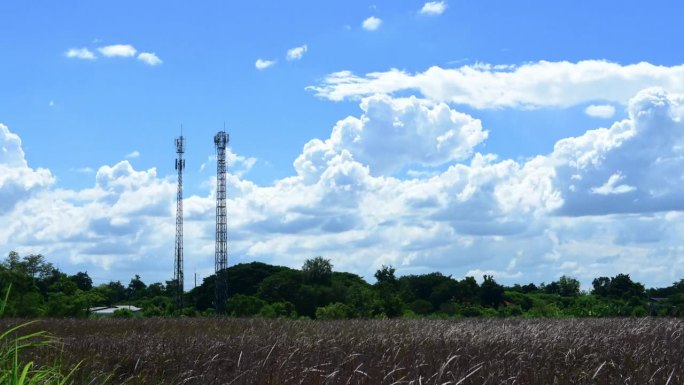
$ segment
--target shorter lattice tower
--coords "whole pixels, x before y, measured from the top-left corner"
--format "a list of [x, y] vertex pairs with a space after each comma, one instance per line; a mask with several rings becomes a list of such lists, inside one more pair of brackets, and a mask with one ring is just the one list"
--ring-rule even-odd
[[215, 309], [217, 314], [225, 314], [225, 305], [228, 295], [227, 276], [226, 278], [228, 244], [227, 239], [227, 221], [226, 198], [226, 147], [229, 141], [229, 137], [224, 130], [216, 134], [214, 139], [217, 155], [217, 175], [216, 198], [216, 229], [215, 252]]
[[178, 172], [177, 197], [176, 228], [175, 253], [174, 282], [176, 286], [175, 300], [177, 308], [180, 311], [183, 307], [184, 282], [183, 263], [183, 171], [185, 167], [185, 160], [183, 160], [185, 141], [181, 131], [181, 135], [175, 141], [177, 157], [175, 167]]

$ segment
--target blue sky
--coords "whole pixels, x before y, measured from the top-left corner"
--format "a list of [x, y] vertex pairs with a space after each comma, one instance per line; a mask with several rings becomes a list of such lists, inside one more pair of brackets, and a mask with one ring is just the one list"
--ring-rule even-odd
[[672, 43], [682, 36], [678, 2], [502, 1], [252, 2], [1, 2], [0, 121], [0, 252], [43, 253], [69, 273], [85, 269], [100, 280], [127, 280], [136, 272], [149, 282], [167, 279], [173, 274], [174, 140], [182, 126], [187, 139], [186, 206], [186, 277], [210, 275], [213, 264], [213, 134], [225, 125], [231, 137], [230, 264], [255, 260], [299, 267], [306, 258], [323, 254], [338, 268], [370, 278], [381, 264], [394, 264], [402, 274], [438, 271], [458, 277], [491, 273], [504, 283], [549, 282], [564, 274], [578, 277], [586, 287], [593, 276], [627, 273], [650, 285], [665, 285], [684, 277], [682, 240], [680, 156], [683, 59]]

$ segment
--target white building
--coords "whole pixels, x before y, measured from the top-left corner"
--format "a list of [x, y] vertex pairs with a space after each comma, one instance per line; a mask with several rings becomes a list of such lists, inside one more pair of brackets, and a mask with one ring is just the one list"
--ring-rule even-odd
[[88, 309], [91, 314], [103, 316], [111, 316], [114, 312], [118, 310], [123, 309], [129, 310], [135, 313], [141, 311], [142, 309], [132, 305], [118, 305], [110, 307], [94, 307]]

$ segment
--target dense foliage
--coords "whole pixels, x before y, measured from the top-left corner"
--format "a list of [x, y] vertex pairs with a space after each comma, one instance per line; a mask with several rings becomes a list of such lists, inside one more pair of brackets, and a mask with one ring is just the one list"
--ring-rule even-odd
[[[384, 266], [375, 273], [375, 284], [370, 284], [355, 274], [334, 271], [331, 262], [321, 256], [305, 261], [301, 270], [255, 262], [235, 265], [222, 272], [228, 282], [229, 298], [225, 306], [230, 315], [240, 317], [342, 319], [351, 318], [434, 317], [557, 317], [561, 316], [596, 317], [660, 315], [684, 316], [684, 279], [666, 288], [648, 289], [625, 274], [594, 279], [591, 292], [581, 292], [579, 281], [566, 275], [551, 283], [504, 286], [498, 284], [492, 276], [485, 275], [480, 283], [472, 276], [460, 280], [437, 273], [396, 277], [394, 267]], [[40, 255], [20, 256], [13, 251], [0, 265], [0, 288], [12, 287], [5, 314], [17, 317], [86, 317], [90, 307], [130, 304], [143, 308], [143, 316], [187, 315], [192, 316], [214, 314], [215, 276], [206, 277], [201, 285], [185, 293], [185, 309], [176, 309], [173, 304], [174, 282], [145, 284], [137, 274], [125, 285], [118, 280], [95, 286], [86, 271], [67, 276]], [[120, 311], [116, 316], [123, 317], [134, 316]]]
[[[357, 320], [329, 321], [213, 318], [107, 319], [54, 319], [41, 321], [31, 326], [57, 336], [64, 344], [63, 354], [54, 349], [38, 351], [35, 355], [36, 364], [53, 363], [59, 354], [64, 365], [70, 367], [82, 361], [74, 379], [76, 384], [231, 384], [235, 385], [288, 384], [441, 384], [539, 384], [684, 384], [684, 320], [672, 318], [635, 318], [569, 319]], [[9, 327], [12, 321], [0, 321], [0, 329]]]

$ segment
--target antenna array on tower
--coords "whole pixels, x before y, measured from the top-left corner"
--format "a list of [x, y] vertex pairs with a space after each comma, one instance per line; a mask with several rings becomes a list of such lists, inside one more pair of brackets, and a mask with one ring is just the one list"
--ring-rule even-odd
[[185, 140], [182, 134], [175, 140], [177, 157], [175, 167], [178, 172], [177, 199], [176, 226], [175, 253], [174, 276], [174, 282], [176, 286], [175, 300], [178, 311], [183, 309], [183, 287], [184, 283], [183, 264], [183, 170], [185, 167], [185, 161], [183, 158], [185, 144]]
[[217, 314], [225, 314], [225, 303], [227, 299], [227, 280], [226, 276], [227, 260], [227, 222], [226, 199], [226, 147], [229, 141], [229, 137], [224, 130], [217, 133], [214, 138], [217, 155], [216, 217], [215, 266], [215, 300], [216, 298], [215, 309]]

